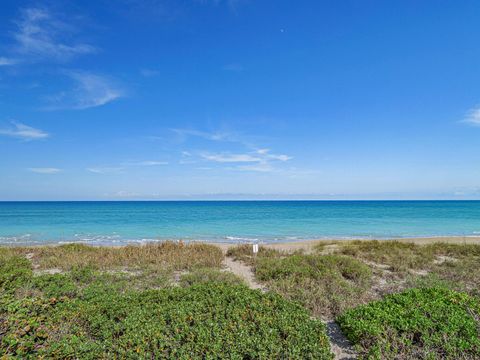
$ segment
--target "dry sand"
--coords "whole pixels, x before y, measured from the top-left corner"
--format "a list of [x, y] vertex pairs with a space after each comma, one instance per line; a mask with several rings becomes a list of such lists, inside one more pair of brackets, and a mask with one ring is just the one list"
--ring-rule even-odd
[[[462, 237], [458, 236], [446, 236], [444, 237], [433, 237], [411, 238], [388, 239], [388, 240], [383, 239], [379, 241], [396, 241], [419, 244], [422, 245], [434, 243], [446, 243], [469, 244], [480, 244], [480, 236], [477, 237], [469, 236]], [[263, 247], [286, 251], [290, 251], [303, 250], [308, 252], [318, 244], [343, 243], [351, 240], [339, 239], [317, 239], [315, 240], [309, 240], [293, 242], [260, 244]], [[219, 247], [225, 252], [231, 247], [239, 245], [235, 243], [209, 243]], [[363, 239], [359, 241], [369, 241], [375, 239]]]

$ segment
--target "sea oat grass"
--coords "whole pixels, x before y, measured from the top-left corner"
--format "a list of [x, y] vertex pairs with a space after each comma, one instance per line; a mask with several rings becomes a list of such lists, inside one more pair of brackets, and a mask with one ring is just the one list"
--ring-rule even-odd
[[237, 261], [242, 261], [249, 265], [254, 265], [257, 259], [268, 258], [278, 258], [285, 257], [288, 253], [274, 249], [268, 248], [263, 246], [259, 246], [259, 250], [257, 254], [253, 254], [252, 245], [245, 244], [234, 246], [229, 248], [226, 255], [231, 257]]
[[315, 315], [328, 318], [337, 314], [346, 309], [368, 301], [369, 297], [368, 291], [371, 285], [372, 271], [368, 266], [355, 259], [346, 256], [330, 255], [309, 255], [295, 254], [284, 258], [259, 258], [255, 264], [255, 274], [257, 279], [265, 284], [269, 290], [277, 292], [289, 299], [298, 301], [311, 310]]
[[392, 271], [400, 272], [404, 272], [410, 269], [420, 269], [427, 266], [435, 260], [434, 252], [429, 248], [411, 243], [394, 241], [354, 241], [343, 246], [340, 252], [345, 255], [364, 260], [370, 261], [380, 265], [388, 265]]
[[162, 242], [137, 246], [133, 245], [122, 247], [96, 247], [80, 244], [71, 244], [59, 246], [51, 246], [20, 248], [12, 248], [4, 252], [28, 255], [38, 269], [47, 269], [56, 268], [67, 270], [77, 267], [90, 267], [105, 270], [119, 268], [126, 268], [131, 269], [149, 267], [176, 270], [185, 270], [197, 267], [220, 267], [223, 260], [223, 255], [220, 249], [212, 245], [196, 243], [191, 244], [168, 242]]

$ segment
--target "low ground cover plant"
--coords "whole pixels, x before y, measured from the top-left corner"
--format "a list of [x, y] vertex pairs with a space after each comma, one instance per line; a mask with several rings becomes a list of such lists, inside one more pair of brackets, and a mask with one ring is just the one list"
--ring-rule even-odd
[[229, 272], [216, 269], [206, 268], [200, 268], [190, 272], [186, 273], [181, 276], [179, 282], [181, 286], [188, 286], [213, 282], [218, 282], [233, 285], [245, 285], [245, 282], [240, 278], [234, 274]]
[[216, 270], [198, 270], [180, 286], [167, 286], [158, 290], [131, 290], [121, 281], [130, 275], [121, 273], [106, 273], [90, 267], [78, 267], [62, 274], [48, 274], [34, 275], [29, 261], [19, 255], [0, 258], [0, 356], [11, 356], [19, 358], [78, 358], [87, 359], [110, 358], [133, 358], [202, 359], [216, 358], [247, 359], [261, 358], [268, 359], [332, 359], [324, 325], [320, 322], [311, 318], [308, 312], [298, 304], [286, 300], [279, 295], [252, 290], [243, 285], [233, 284], [231, 277], [224, 282]]
[[349, 310], [336, 319], [344, 333], [352, 343], [356, 344], [362, 358], [375, 359], [476, 359], [480, 358], [480, 301], [476, 298], [472, 297], [465, 293], [457, 292], [443, 288], [426, 288], [422, 289], [411, 289], [399, 294], [390, 295], [381, 300]]

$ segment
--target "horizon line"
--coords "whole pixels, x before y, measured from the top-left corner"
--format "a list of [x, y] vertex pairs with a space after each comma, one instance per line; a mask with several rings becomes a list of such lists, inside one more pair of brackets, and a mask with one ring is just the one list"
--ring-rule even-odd
[[440, 201], [480, 201], [480, 198], [470, 199], [418, 199], [413, 198], [409, 199], [110, 199], [94, 200], [90, 199], [86, 200], [0, 200], [0, 203], [29, 202], [282, 202], [298, 202], [302, 201], [317, 202], [327, 202], [331, 201], [340, 202], [366, 202], [370, 201], [387, 202], [400, 202], [415, 201], [419, 202]]

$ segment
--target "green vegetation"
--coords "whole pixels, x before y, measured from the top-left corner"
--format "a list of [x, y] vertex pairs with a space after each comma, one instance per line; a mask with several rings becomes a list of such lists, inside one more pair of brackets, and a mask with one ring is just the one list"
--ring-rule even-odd
[[[244, 244], [244, 245], [235, 246], [228, 249], [227, 256], [231, 257], [237, 261], [242, 261], [249, 265], [254, 265], [258, 259], [269, 258], [281, 258], [292, 255], [288, 253], [279, 251], [274, 249], [267, 248], [261, 245], [257, 254], [253, 255], [251, 245]], [[298, 253], [293, 254], [300, 254], [300, 252], [296, 252]]]
[[69, 270], [76, 267], [90, 267], [101, 270], [112, 269], [142, 269], [146, 268], [155, 269], [183, 270], [198, 267], [220, 267], [223, 260], [222, 251], [217, 247], [210, 245], [197, 243], [189, 244], [169, 242], [163, 242], [158, 244], [147, 244], [143, 246], [109, 247], [95, 247], [79, 244], [72, 244], [60, 246], [48, 246], [24, 248], [1, 248], [1, 252], [5, 256], [9, 254], [28, 255], [36, 268], [41, 269], [58, 268], [64, 270]]
[[260, 247], [258, 255], [252, 255], [251, 246], [230, 247], [227, 255], [252, 267], [256, 277], [270, 292], [248, 289], [243, 280], [222, 268], [224, 255], [218, 247], [202, 244], [165, 243], [115, 248], [74, 245], [21, 248], [0, 248], [0, 356], [19, 358], [133, 358], [210, 359], [216, 358], [249, 359], [265, 358], [332, 359], [324, 325], [310, 316], [331, 320], [335, 317], [347, 336], [357, 347], [361, 357], [372, 359], [472, 359], [480, 357], [480, 245], [427, 244], [423, 245], [392, 241], [324, 242], [312, 250], [289, 252]]
[[[96, 249], [74, 248], [74, 252], [80, 252], [84, 259], [100, 259], [96, 265], [90, 261], [78, 260], [81, 264], [67, 265], [55, 254], [72, 251], [71, 246], [60, 250], [46, 249], [3, 250], [0, 256], [0, 356], [10, 356], [18, 358], [78, 358], [87, 359], [110, 358], [156, 358], [189, 359], [228, 358], [235, 359], [278, 358], [301, 359], [332, 359], [323, 323], [313, 320], [304, 308], [273, 293], [264, 294], [237, 284], [240, 279], [215, 269], [198, 266], [210, 260], [194, 256], [190, 259], [180, 261], [170, 248], [164, 266], [169, 269], [193, 269], [190, 273], [184, 273], [180, 280], [181, 287], [175, 286], [165, 277], [158, 281], [158, 289], [139, 289], [128, 285], [138, 277], [145, 276], [136, 272], [124, 271], [111, 271], [104, 265], [114, 260], [105, 260], [96, 254], [84, 255], [90, 251], [95, 254]], [[41, 256], [56, 260], [48, 263], [69, 270], [61, 274], [34, 273], [31, 262], [17, 254], [24, 251], [27, 255], [35, 251], [36, 261], [43, 264]], [[114, 266], [139, 265], [136, 259], [129, 262], [114, 262]], [[147, 282], [136, 282], [147, 288]], [[161, 249], [148, 249], [157, 252]], [[179, 247], [181, 254], [185, 250]]]
[[217, 269], [204, 268], [200, 268], [192, 272], [182, 275], [180, 279], [180, 284], [183, 286], [188, 286], [213, 282], [219, 282], [232, 285], [245, 285], [244, 281], [237, 276], [229, 272], [217, 270]]
[[280, 293], [289, 299], [298, 301], [308, 308], [317, 316], [330, 317], [339, 313], [344, 310], [365, 302], [368, 298], [368, 293], [371, 283], [371, 271], [369, 267], [354, 259], [345, 256], [333, 255], [322, 256], [318, 255], [303, 255], [297, 254], [281, 258], [258, 258], [255, 264], [255, 272], [257, 279], [265, 283], [270, 290]]
[[380, 278], [388, 278], [393, 289], [397, 289], [395, 282], [402, 287], [417, 286], [418, 283], [429, 283], [433, 285], [439, 283], [452, 289], [467, 292], [472, 295], [480, 295], [480, 245], [470, 244], [453, 244], [437, 243], [422, 245], [392, 241], [354, 241], [339, 247], [338, 252], [366, 262], [372, 265]]
[[374, 262], [381, 265], [387, 265], [391, 271], [400, 272], [410, 269], [421, 269], [426, 265], [432, 263], [435, 258], [433, 252], [427, 247], [414, 244], [395, 241], [353, 241], [342, 246], [340, 252], [345, 255], [368, 261]]
[[313, 249], [313, 254], [283, 252], [261, 248], [257, 256], [253, 256], [249, 247], [241, 246], [230, 250], [230, 255], [253, 266], [257, 280], [261, 281], [271, 290], [298, 301], [311, 310], [314, 315], [330, 318], [336, 316], [345, 334], [357, 345], [361, 357], [373, 359], [455, 359], [459, 358], [468, 359], [480, 358], [480, 245], [434, 243], [423, 245], [394, 241], [362, 241], [340, 242], [321, 243]]
[[390, 295], [379, 301], [350, 310], [338, 317], [337, 321], [348, 338], [357, 345], [363, 357], [371, 359], [469, 359], [480, 358], [480, 301], [466, 294], [440, 288], [410, 289], [400, 294]]

